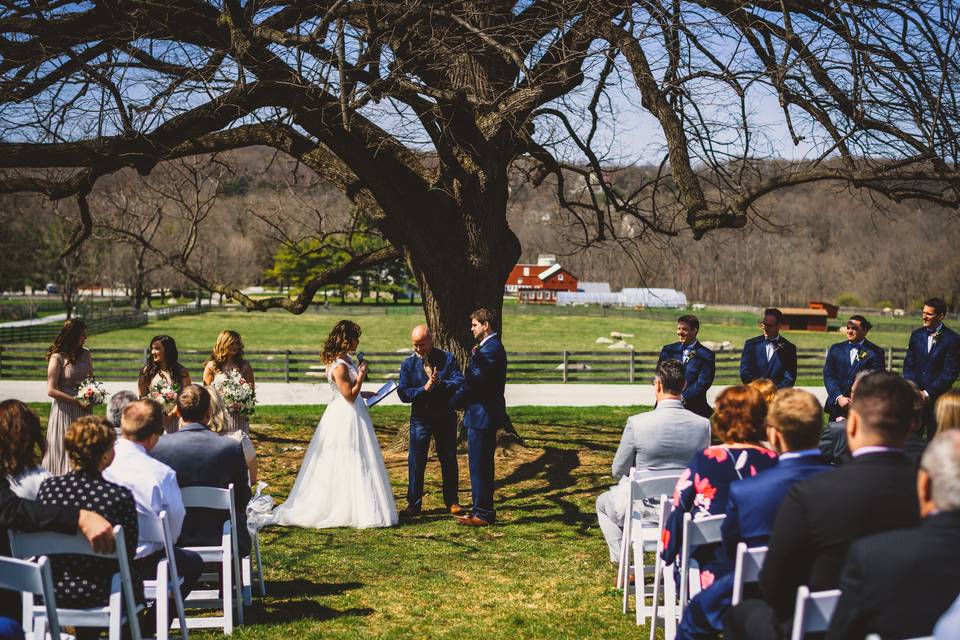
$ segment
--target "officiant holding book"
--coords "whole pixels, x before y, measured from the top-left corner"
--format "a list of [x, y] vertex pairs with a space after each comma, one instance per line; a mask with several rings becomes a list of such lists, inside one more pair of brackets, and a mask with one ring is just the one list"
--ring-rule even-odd
[[424, 477], [431, 437], [435, 443], [437, 456], [441, 467], [443, 499], [447, 508], [454, 515], [460, 514], [462, 509], [458, 502], [458, 478], [456, 415], [449, 405], [450, 398], [459, 387], [463, 378], [454, 355], [433, 346], [431, 333], [424, 324], [413, 328], [411, 337], [414, 353], [402, 362], [397, 392], [401, 400], [412, 405], [409, 432], [407, 507], [401, 513], [407, 517], [421, 513], [424, 488]]

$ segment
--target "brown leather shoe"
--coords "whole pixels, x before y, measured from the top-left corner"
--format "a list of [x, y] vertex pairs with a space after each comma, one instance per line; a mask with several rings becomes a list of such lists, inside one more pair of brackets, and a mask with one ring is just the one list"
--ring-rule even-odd
[[457, 503], [455, 503], [449, 506], [449, 512], [453, 515], [458, 516], [464, 513], [463, 507]]
[[457, 523], [465, 526], [481, 527], [490, 525], [491, 524], [487, 521], [474, 515], [471, 515], [467, 517], [457, 517]]

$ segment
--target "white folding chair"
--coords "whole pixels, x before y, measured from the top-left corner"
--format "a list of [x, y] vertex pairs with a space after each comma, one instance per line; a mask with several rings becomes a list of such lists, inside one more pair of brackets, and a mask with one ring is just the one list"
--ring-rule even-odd
[[833, 614], [842, 592], [838, 589], [816, 592], [811, 592], [807, 586], [798, 586], [791, 638], [791, 640], [802, 640], [807, 633], [818, 633], [827, 631]]
[[684, 514], [680, 561], [681, 559], [680, 594], [678, 616], [682, 617], [684, 608], [688, 600], [700, 592], [700, 569], [698, 564], [692, 557], [693, 550], [701, 546], [721, 542], [721, 527], [726, 515], [722, 514], [696, 519], [689, 512]]
[[[33, 618], [24, 617], [24, 632], [28, 637], [32, 634], [36, 640], [44, 640], [49, 636], [53, 640], [60, 640], [60, 628], [50, 565], [47, 556], [42, 556], [35, 562], [11, 558], [0, 557], [0, 588], [23, 592], [24, 604], [28, 601], [32, 612], [34, 594], [42, 595], [43, 599], [46, 615]], [[30, 627], [25, 626], [29, 623]]]
[[[655, 559], [654, 588], [652, 599], [650, 630], [649, 634], [650, 640], [655, 640], [659, 620], [663, 620], [665, 640], [671, 640], [675, 637], [678, 619], [677, 610], [677, 596], [675, 582], [672, 575], [673, 565], [665, 565], [662, 559], [662, 554], [664, 547], [662, 540], [662, 533], [667, 519], [673, 508], [672, 504], [665, 500], [659, 505], [658, 518], [660, 524], [661, 536], [657, 544]], [[663, 597], [664, 603], [662, 613], [660, 607], [661, 584], [663, 588]]]
[[764, 546], [750, 549], [744, 542], [740, 542], [737, 547], [735, 565], [732, 599], [732, 606], [739, 604], [742, 598], [744, 584], [758, 582], [761, 569], [769, 547]]
[[[655, 525], [643, 522], [642, 500], [652, 500], [664, 505], [667, 501], [667, 496], [672, 494], [682, 470], [656, 471], [643, 471], [633, 468], [630, 473], [630, 494], [624, 511], [625, 517], [617, 584], [623, 589], [622, 606], [623, 613], [627, 612], [630, 593], [635, 593], [636, 624], [641, 626], [652, 613], [653, 606], [647, 602], [652, 599], [655, 586], [648, 591], [645, 578], [655, 576], [655, 566], [646, 566], [644, 554], [656, 552], [664, 526], [663, 509], [658, 512], [658, 521]], [[634, 588], [628, 583], [631, 567], [634, 571]]]
[[[50, 532], [26, 533], [12, 530], [8, 531], [13, 556], [23, 559], [37, 556], [62, 554], [85, 555], [116, 559], [120, 571], [113, 576], [108, 604], [104, 606], [79, 609], [57, 608], [58, 625], [63, 626], [86, 627], [108, 627], [110, 640], [120, 640], [122, 624], [127, 623], [133, 640], [142, 640], [137, 615], [144, 606], [136, 604], [123, 529], [118, 525], [114, 527], [116, 546], [115, 553], [101, 554], [93, 551], [86, 538], [80, 534], [72, 535]], [[29, 622], [35, 630], [38, 624], [48, 624], [37, 619], [47, 617], [46, 606], [33, 605], [33, 593], [24, 593], [23, 598], [23, 617], [25, 627]]]
[[155, 579], [144, 579], [144, 590], [147, 601], [156, 601], [156, 640], [167, 640], [169, 633], [169, 596], [173, 595], [183, 640], [188, 640], [188, 632], [181, 586], [183, 582], [178, 573], [174, 551], [174, 540], [170, 529], [166, 511], [161, 511], [159, 517], [154, 517], [150, 514], [139, 512], [138, 517], [139, 536], [141, 541], [163, 544], [166, 557], [158, 563]]
[[[225, 634], [232, 634], [235, 617], [237, 624], [243, 624], [243, 604], [241, 564], [237, 539], [237, 521], [234, 503], [234, 489], [231, 483], [227, 489], [197, 486], [180, 488], [185, 508], [204, 508], [228, 511], [230, 516], [223, 524], [220, 546], [185, 547], [199, 554], [204, 563], [220, 563], [220, 572], [201, 575], [201, 581], [220, 580], [220, 589], [195, 589], [188, 595], [185, 605], [189, 608], [222, 609], [224, 615], [212, 617], [187, 617], [186, 621], [188, 628], [223, 628]], [[179, 627], [179, 621], [175, 621], [175, 626]]]
[[[259, 531], [255, 531], [250, 534], [252, 545], [254, 566], [253, 571], [254, 579], [258, 582], [259, 590], [261, 597], [266, 596], [265, 578], [264, 578], [259, 537]], [[248, 583], [245, 582], [245, 590]]]

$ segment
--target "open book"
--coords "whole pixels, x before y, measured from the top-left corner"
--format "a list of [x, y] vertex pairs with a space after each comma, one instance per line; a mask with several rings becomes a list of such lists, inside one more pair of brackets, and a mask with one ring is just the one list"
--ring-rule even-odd
[[372, 407], [392, 393], [398, 388], [398, 384], [394, 381], [390, 380], [379, 389], [377, 391], [374, 395], [366, 399], [365, 401], [368, 407]]

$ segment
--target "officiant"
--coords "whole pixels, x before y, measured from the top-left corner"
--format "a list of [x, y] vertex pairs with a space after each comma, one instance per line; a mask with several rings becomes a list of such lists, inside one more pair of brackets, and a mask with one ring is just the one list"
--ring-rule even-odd
[[462, 375], [454, 355], [433, 346], [431, 333], [424, 324], [413, 328], [411, 337], [414, 353], [402, 362], [397, 393], [401, 400], [412, 405], [409, 432], [407, 507], [401, 513], [409, 518], [421, 513], [424, 488], [424, 477], [431, 437], [434, 441], [438, 460], [441, 466], [443, 499], [448, 510], [455, 515], [460, 514], [462, 509], [458, 502], [458, 478], [456, 414], [448, 405], [450, 398], [462, 382]]

